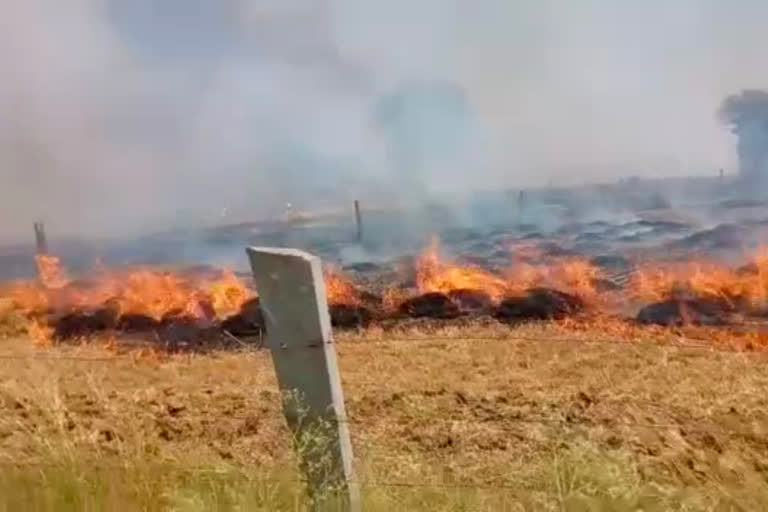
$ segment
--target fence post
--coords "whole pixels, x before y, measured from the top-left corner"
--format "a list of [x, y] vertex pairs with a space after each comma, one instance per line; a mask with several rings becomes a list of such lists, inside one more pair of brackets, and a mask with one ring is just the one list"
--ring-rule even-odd
[[283, 397], [283, 411], [293, 436], [301, 470], [305, 474], [314, 510], [335, 510], [347, 512], [360, 512], [359, 492], [352, 466], [352, 451], [339, 372], [333, 340], [320, 259], [303, 251], [292, 249], [251, 247], [246, 248], [266, 325], [266, 341], [271, 352], [279, 386]]
[[361, 244], [363, 237], [363, 228], [360, 207], [358, 200], [354, 200], [355, 217], [356, 221], [357, 233], [357, 242]]
[[36, 253], [39, 255], [44, 255], [48, 254], [48, 250], [47, 241], [46, 237], [44, 224], [41, 222], [35, 222], [34, 226], [36, 245]]

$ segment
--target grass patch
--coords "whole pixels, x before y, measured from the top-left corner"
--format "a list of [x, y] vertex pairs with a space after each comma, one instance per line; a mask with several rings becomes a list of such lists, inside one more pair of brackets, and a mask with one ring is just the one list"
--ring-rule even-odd
[[[605, 453], [593, 445], [584, 444], [565, 448], [534, 461], [526, 468], [508, 468], [518, 472], [516, 486], [498, 487], [473, 487], [447, 483], [390, 485], [385, 482], [362, 484], [361, 493], [364, 511], [408, 510], [413, 511], [532, 511], [536, 510], [586, 512], [597, 511], [638, 512], [734, 510], [765, 510], [768, 505], [768, 489], [764, 482], [755, 487], [746, 482], [726, 489], [717, 481], [701, 481], [698, 486], [684, 487], [672, 482], [664, 483], [647, 479], [626, 453]], [[184, 468], [170, 465], [116, 466], [106, 468], [80, 461], [61, 463], [31, 467], [6, 467], [0, 474], [0, 511], [92, 511], [111, 510], [142, 511], [299, 511], [310, 510], [304, 488], [290, 470], [279, 472], [222, 465]]]
[[265, 476], [258, 476], [258, 470], [251, 475], [243, 471], [225, 468], [206, 468], [186, 469], [167, 466], [151, 466], [101, 469], [97, 467], [73, 464], [32, 468], [17, 468], [3, 471], [0, 480], [2, 510], [98, 511], [107, 510], [163, 511], [172, 510], [198, 511], [219, 510], [293, 510], [304, 494], [300, 485]]

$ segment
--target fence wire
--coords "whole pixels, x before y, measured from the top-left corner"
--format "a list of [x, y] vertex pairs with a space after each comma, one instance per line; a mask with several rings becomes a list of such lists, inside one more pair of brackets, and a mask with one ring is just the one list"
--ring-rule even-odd
[[[506, 490], [522, 490], [522, 485], [503, 484], [496, 482], [456, 482], [400, 481], [377, 480], [371, 479], [354, 479], [349, 482], [364, 488], [407, 488], [422, 489], [426, 488], [439, 489]], [[230, 477], [234, 474], [254, 473], [246, 467], [234, 467], [223, 469], [190, 468], [162, 465], [162, 469], [181, 474]], [[73, 468], [62, 463], [50, 463], [15, 461], [0, 461], [0, 467], [6, 468], [48, 470], [62, 469], [71, 472]], [[278, 485], [309, 485], [309, 480], [300, 478], [281, 478], [256, 476], [251, 478], [257, 482]], [[119, 472], [127, 469], [131, 466], [114, 464], [109, 465], [101, 464], [89, 464], [88, 469], [100, 471]]]
[[[332, 341], [334, 346], [386, 346], [407, 343], [414, 348], [427, 348], [430, 343], [523, 342], [621, 347], [629, 349], [648, 348], [670, 348], [686, 351], [718, 353], [756, 356], [761, 355], [768, 355], [768, 348], [757, 347], [753, 349], [744, 349], [734, 346], [723, 346], [704, 339], [679, 337], [677, 342], [655, 341], [636, 342], [613, 339], [592, 339], [575, 337], [523, 336], [518, 335], [508, 336], [441, 336], [399, 336], [383, 339], [375, 339], [354, 338]], [[127, 347], [128, 355], [118, 354], [111, 356], [94, 356], [50, 355], [43, 353], [37, 353], [30, 355], [0, 353], [0, 360], [39, 361], [106, 362], [116, 363], [125, 362], [140, 362], [145, 358], [137, 352], [131, 353]], [[262, 344], [251, 346], [243, 341], [239, 348], [232, 350], [223, 349], [204, 351], [187, 350], [165, 351], [165, 346], [148, 344], [134, 349], [155, 349], [159, 355], [176, 359], [186, 356], [202, 356], [218, 353], [225, 353], [249, 355], [266, 354], [270, 348]], [[322, 344], [306, 346], [285, 346], [278, 349], [291, 351], [304, 350], [315, 350], [322, 348]]]

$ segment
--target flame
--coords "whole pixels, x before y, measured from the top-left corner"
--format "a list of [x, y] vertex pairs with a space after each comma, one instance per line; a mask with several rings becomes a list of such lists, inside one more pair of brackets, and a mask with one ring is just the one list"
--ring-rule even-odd
[[210, 284], [208, 292], [211, 298], [211, 304], [214, 311], [219, 318], [225, 317], [236, 313], [240, 310], [243, 304], [255, 296], [254, 292], [246, 288], [243, 282], [231, 271], [227, 269], [222, 272], [221, 278]]
[[34, 344], [41, 347], [50, 347], [53, 342], [53, 329], [49, 326], [35, 319], [32, 319], [27, 322], [26, 329], [28, 335]]
[[517, 257], [523, 255], [519, 262], [513, 263], [499, 275], [471, 266], [461, 266], [441, 260], [439, 256], [439, 240], [435, 236], [416, 262], [417, 286], [420, 293], [433, 292], [441, 292], [445, 293], [458, 289], [473, 289], [485, 292], [494, 300], [499, 300], [506, 296], [519, 294], [532, 287], [539, 286], [555, 287], [581, 296], [587, 299], [596, 297], [597, 293], [594, 282], [600, 275], [599, 270], [584, 259], [572, 258], [538, 264], [527, 263], [528, 258], [536, 254], [536, 249], [528, 246], [515, 247]]
[[[732, 304], [734, 309], [748, 314], [765, 311], [768, 306], [768, 246], [760, 248], [748, 257], [749, 265], [741, 269], [732, 268], [722, 263], [700, 259], [683, 262], [660, 262], [640, 264], [623, 289], [603, 291], [596, 285], [603, 276], [599, 269], [583, 258], [569, 257], [549, 257], [537, 247], [522, 245], [513, 248], [508, 266], [498, 273], [441, 258], [439, 240], [434, 236], [415, 263], [416, 287], [420, 293], [437, 292], [447, 293], [460, 289], [472, 289], [484, 292], [497, 302], [508, 296], [519, 294], [532, 287], [545, 286], [578, 295], [593, 306], [590, 321], [601, 326], [601, 330], [617, 333], [629, 325], [609, 315], [652, 302], [669, 299], [683, 293], [698, 297], [716, 297]], [[191, 317], [205, 323], [220, 320], [238, 312], [245, 303], [257, 295], [230, 270], [222, 270], [214, 274], [165, 271], [145, 267], [113, 269], [100, 266], [84, 278], [72, 278], [56, 256], [42, 255], [36, 259], [40, 279], [10, 283], [0, 287], [0, 296], [10, 299], [14, 306], [30, 319], [27, 329], [31, 338], [38, 344], [50, 344], [51, 331], [44, 320], [48, 314], [59, 315], [71, 312], [91, 312], [107, 308], [119, 315], [141, 315], [160, 321], [171, 316]], [[324, 272], [328, 304], [369, 305], [368, 296], [338, 269], [326, 267]], [[383, 291], [381, 302], [385, 311], [395, 311], [413, 292], [410, 288], [393, 286]], [[768, 346], [768, 334], [750, 338], [743, 336], [745, 344]], [[562, 327], [578, 331], [579, 326], [567, 326]], [[627, 337], [639, 334], [627, 331]]]
[[338, 270], [330, 266], [324, 270], [324, 278], [326, 290], [327, 302], [330, 304], [336, 304], [359, 305], [361, 301], [359, 290]]
[[585, 299], [596, 299], [598, 294], [595, 285], [595, 280], [601, 276], [600, 271], [586, 260], [576, 258], [572, 258], [552, 263], [537, 265], [526, 263], [517, 263], [506, 269], [504, 273], [510, 284], [510, 291], [518, 294], [531, 287], [543, 286], [557, 288], [580, 296]]
[[558, 277], [565, 287], [574, 293], [584, 298], [594, 298], [597, 294], [595, 282], [601, 276], [601, 272], [593, 265], [587, 261], [582, 259], [572, 259], [562, 263], [559, 269]]
[[42, 285], [48, 288], [60, 288], [66, 286], [69, 282], [67, 275], [62, 266], [59, 258], [52, 255], [40, 254], [35, 256], [38, 274]]
[[[83, 279], [69, 279], [56, 256], [39, 257], [42, 280], [38, 281], [18, 281], [0, 287], [0, 296], [8, 297], [16, 308], [31, 318], [37, 318], [49, 314], [95, 311], [108, 307], [119, 315], [141, 315], [159, 321], [168, 316], [184, 316], [207, 322], [221, 320], [239, 312], [244, 304], [256, 296], [231, 270], [222, 270], [216, 275], [202, 274], [198, 275], [147, 268], [109, 269], [101, 265]], [[360, 304], [360, 291], [340, 272], [334, 269], [327, 269], [325, 275], [328, 303]], [[28, 330], [35, 339], [45, 339], [47, 335], [42, 323], [32, 323]]]
[[409, 298], [410, 294], [404, 290], [392, 287], [383, 291], [382, 298], [382, 306], [384, 311], [391, 312], [395, 311], [403, 302]]
[[496, 276], [477, 267], [455, 265], [441, 260], [439, 256], [439, 241], [438, 237], [433, 237], [430, 243], [416, 262], [416, 277], [417, 287], [420, 293], [437, 292], [447, 293], [452, 290], [461, 289], [469, 289], [482, 290], [495, 299], [503, 297], [509, 290], [508, 282], [500, 276]]
[[647, 264], [640, 268], [631, 282], [630, 295], [637, 300], [646, 301], [656, 301], [671, 297], [680, 292], [686, 292], [696, 296], [718, 298], [734, 304], [738, 301], [742, 301], [753, 307], [765, 306], [768, 301], [768, 248], [760, 247], [749, 258], [750, 264], [747, 271], [739, 271], [717, 262], [703, 261], [694, 261], [678, 263], [656, 264]]
[[[138, 268], [123, 270], [102, 270], [94, 275], [91, 280], [69, 280], [59, 279], [54, 287], [48, 277], [39, 283], [28, 281], [15, 282], [0, 289], [0, 295], [10, 298], [16, 307], [27, 314], [62, 313], [100, 309], [108, 304], [120, 314], [143, 315], [159, 321], [168, 314], [189, 316], [201, 319], [223, 318], [237, 312], [245, 302], [255, 296], [231, 271], [225, 270], [218, 276], [187, 277], [175, 272]], [[61, 268], [56, 259], [45, 259], [46, 264], [55, 261], [57, 265], [46, 268]], [[59, 272], [56, 276], [63, 276], [65, 272]]]

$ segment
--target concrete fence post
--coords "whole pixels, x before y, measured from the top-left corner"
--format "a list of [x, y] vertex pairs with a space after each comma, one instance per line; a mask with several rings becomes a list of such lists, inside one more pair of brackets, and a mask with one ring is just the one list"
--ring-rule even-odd
[[305, 474], [314, 510], [356, 512], [360, 510], [359, 490], [352, 466], [352, 450], [334, 344], [320, 259], [301, 250], [252, 247], [246, 250], [250, 263], [266, 326], [266, 341], [271, 353], [283, 401], [284, 414], [293, 436], [301, 470]]

